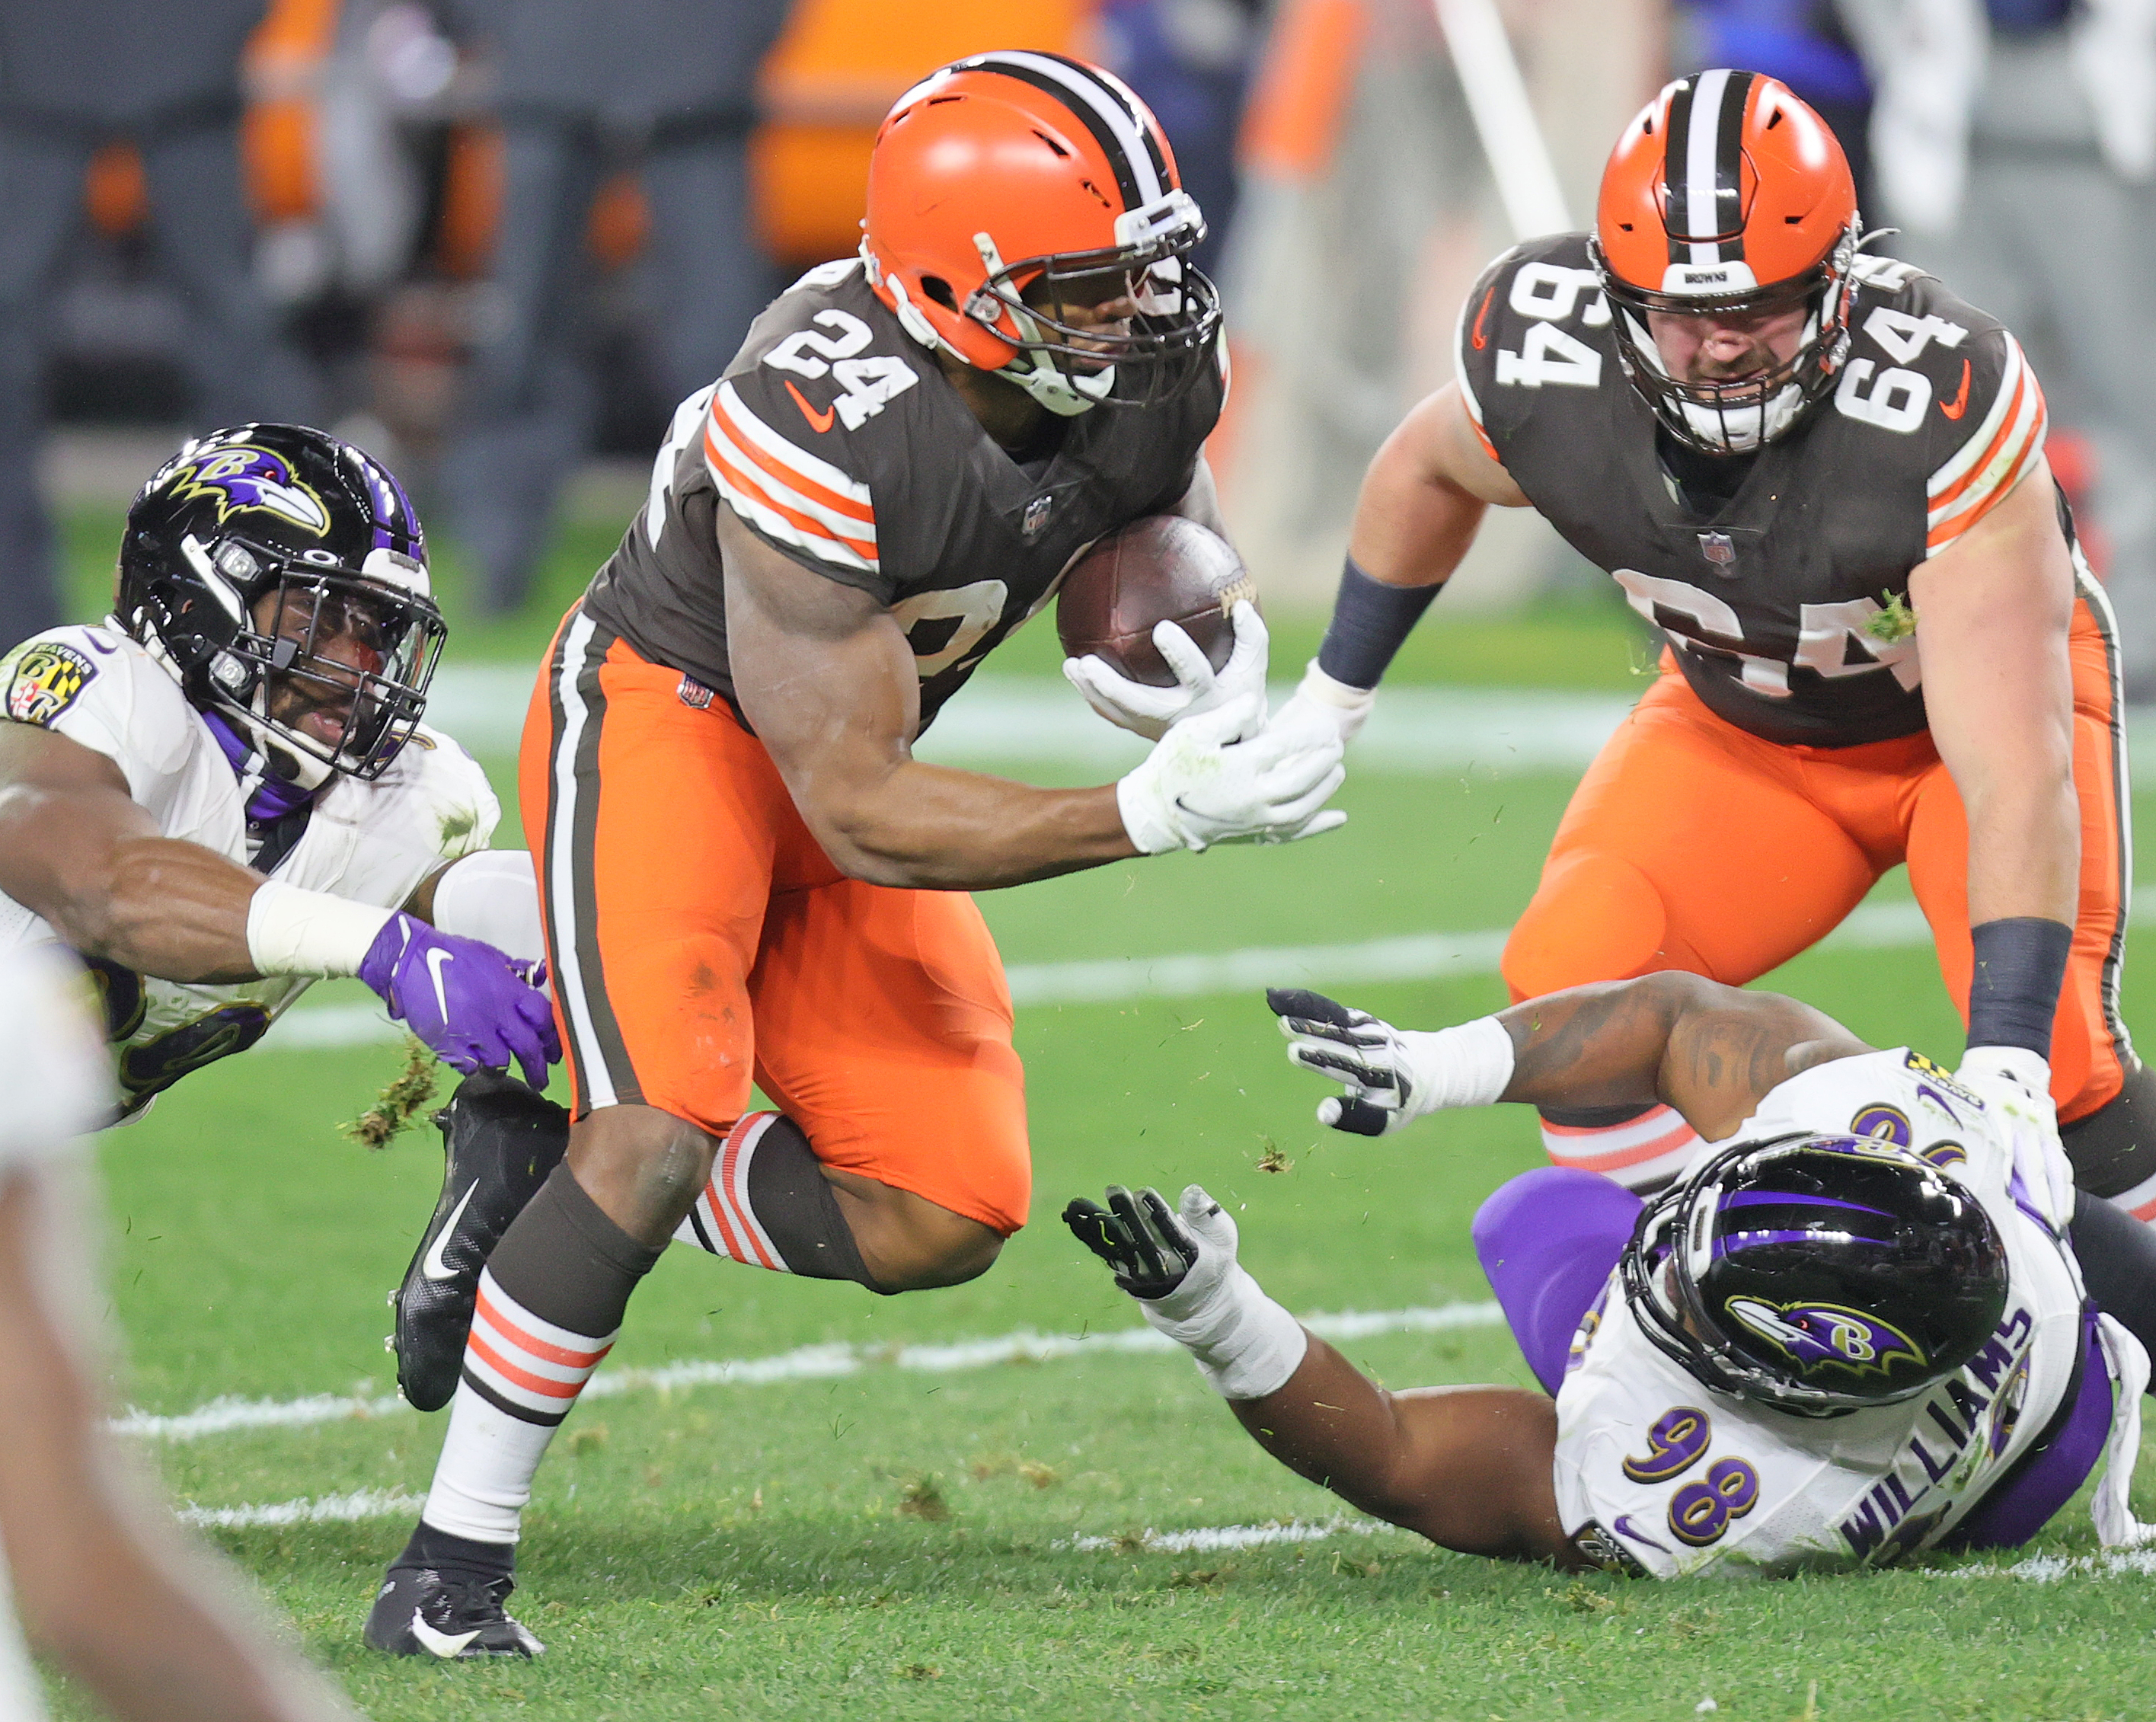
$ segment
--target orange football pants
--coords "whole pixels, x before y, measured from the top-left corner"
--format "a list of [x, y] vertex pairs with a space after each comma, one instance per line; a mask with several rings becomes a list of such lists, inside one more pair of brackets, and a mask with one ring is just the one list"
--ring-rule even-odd
[[886, 888], [844, 878], [809, 833], [768, 754], [720, 698], [677, 671], [652, 664], [574, 609], [550, 649], [523, 730], [519, 782], [527, 841], [539, 866], [542, 912], [575, 1117], [618, 1103], [654, 1106], [722, 1139], [749, 1103], [752, 1079], [803, 1130], [820, 1161], [917, 1195], [1007, 1235], [1024, 1225], [1031, 1183], [1022, 1069], [1012, 1043], [1013, 1011], [999, 958], [978, 908], [965, 893]]
[[[1568, 986], [1676, 969], [1743, 985], [1810, 947], [1843, 920], [1883, 873], [1903, 861], [1935, 943], [1942, 976], [1965, 1022], [1973, 963], [1966, 892], [1968, 832], [1963, 802], [1928, 733], [1840, 749], [1784, 745], [1758, 739], [1716, 716], [1697, 697], [1666, 653], [1664, 672], [1599, 755], [1569, 802], [1532, 902], [1509, 937], [1502, 969], [1515, 1000]], [[2135, 1059], [2117, 1004], [2125, 928], [2128, 822], [2119, 714], [2106, 639], [2085, 603], [2077, 604], [2070, 643], [2074, 686], [2074, 772], [2082, 824], [2079, 907], [2051, 1054], [2054, 1096], [2063, 1123], [2085, 1117], [2116, 1096]]]

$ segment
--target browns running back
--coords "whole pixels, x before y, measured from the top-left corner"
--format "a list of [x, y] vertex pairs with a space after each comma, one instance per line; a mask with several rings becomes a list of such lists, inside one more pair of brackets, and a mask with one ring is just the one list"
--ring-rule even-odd
[[1183, 626], [1217, 671], [1225, 664], [1235, 642], [1228, 613], [1238, 599], [1257, 599], [1255, 584], [1230, 544], [1202, 524], [1179, 516], [1147, 517], [1096, 542], [1065, 576], [1058, 599], [1056, 627], [1066, 656], [1099, 655], [1121, 675], [1148, 686], [1172, 686], [1176, 678], [1152, 640], [1152, 629], [1163, 619]]

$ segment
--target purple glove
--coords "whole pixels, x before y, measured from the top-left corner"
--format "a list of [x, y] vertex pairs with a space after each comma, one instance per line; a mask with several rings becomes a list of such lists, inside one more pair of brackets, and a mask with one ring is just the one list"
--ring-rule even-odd
[[544, 990], [544, 964], [516, 962], [487, 943], [441, 933], [409, 914], [393, 914], [376, 938], [357, 970], [359, 979], [384, 999], [393, 1018], [403, 1021], [445, 1062], [466, 1075], [480, 1067], [506, 1070], [513, 1056], [533, 1089], [546, 1087], [550, 1064], [562, 1056], [551, 1004]]

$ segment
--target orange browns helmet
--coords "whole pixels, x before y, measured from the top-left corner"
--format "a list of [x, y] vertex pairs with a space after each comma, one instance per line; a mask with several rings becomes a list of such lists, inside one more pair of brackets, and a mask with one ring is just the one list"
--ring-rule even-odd
[[[1199, 206], [1180, 187], [1172, 149], [1152, 111], [1117, 78], [1078, 60], [1043, 52], [981, 54], [942, 68], [901, 97], [880, 126], [871, 158], [862, 249], [870, 281], [916, 340], [1014, 381], [1050, 412], [1070, 417], [1106, 400], [1156, 400], [1196, 374], [1220, 323], [1218, 292], [1188, 258], [1207, 229]], [[1048, 305], [1096, 305], [1128, 296], [1137, 313], [1119, 321], [1081, 329], [1048, 313]], [[1060, 292], [1025, 293], [1043, 282]]]
[[[1829, 389], [1848, 348], [1848, 275], [1860, 233], [1853, 182], [1841, 146], [1820, 117], [1780, 82], [1757, 73], [1722, 68], [1670, 83], [1626, 128], [1604, 168], [1590, 252], [1614, 310], [1620, 357], [1627, 376], [1676, 438], [1708, 453], [1745, 452], [1788, 432]], [[1646, 315], [1770, 312], [1800, 305], [1810, 310], [1801, 347], [1785, 364], [1735, 382], [1698, 383], [1671, 377], [1648, 329]]]

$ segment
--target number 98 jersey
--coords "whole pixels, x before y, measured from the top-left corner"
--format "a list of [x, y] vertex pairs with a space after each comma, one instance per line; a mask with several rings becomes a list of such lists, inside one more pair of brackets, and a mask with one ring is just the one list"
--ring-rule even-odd
[[1875, 1137], [1914, 1151], [1970, 1188], [2005, 1241], [2010, 1278], [2005, 1313], [1988, 1343], [1961, 1370], [1913, 1399], [1825, 1418], [1804, 1417], [1713, 1393], [1648, 1339], [1632, 1315], [1616, 1273], [1576, 1335], [1558, 1394], [1554, 1481], [1560, 1517], [1573, 1544], [1604, 1566], [1661, 1577], [1761, 1576], [1887, 1564], [1946, 1539], [2048, 1434], [2087, 1369], [2110, 1368], [2116, 1383], [2109, 1478], [2122, 1516], [2148, 1363], [2138, 1343], [2108, 1318], [2099, 1320], [2102, 1357], [2091, 1354], [2080, 1272], [2063, 1232], [2074, 1204], [2070, 1175], [2050, 1124], [1979, 1097], [1928, 1058], [1903, 1048], [1831, 1061], [1776, 1087], [1731, 1139], [1760, 1140], [1794, 1131]]
[[[1455, 359], [1465, 404], [1486, 447], [1572, 547], [1618, 581], [1635, 611], [1665, 630], [1684, 676], [1710, 710], [1774, 743], [1841, 747], [1910, 735], [1927, 727], [1918, 656], [1907, 600], [1910, 573], [1953, 543], [2037, 466], [2046, 429], [2043, 394], [2014, 337], [1996, 321], [1907, 263], [1860, 255], [1850, 275], [1851, 342], [1835, 389], [1797, 426], [1751, 456], [1697, 458], [1751, 461], [1740, 488], [1712, 515], [1689, 508], [1659, 455], [1655, 416], [1622, 373], [1610, 316], [1581, 234], [1561, 234], [1517, 246], [1486, 270], [1463, 306]], [[2108, 614], [2076, 555], [2077, 578], [2100, 624]]]
[[1224, 347], [1217, 345], [1184, 389], [1145, 405], [1115, 399], [1065, 421], [1052, 457], [1020, 464], [988, 437], [937, 362], [870, 288], [856, 259], [814, 269], [762, 312], [722, 379], [682, 403], [654, 465], [649, 499], [587, 594], [585, 612], [637, 651], [734, 702], [716, 514], [722, 501], [754, 535], [800, 567], [803, 577], [857, 587], [888, 608], [908, 638], [919, 678], [921, 728], [994, 646], [1048, 601], [1069, 565], [1094, 540], [1180, 501], [1225, 398]]

